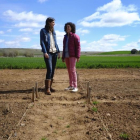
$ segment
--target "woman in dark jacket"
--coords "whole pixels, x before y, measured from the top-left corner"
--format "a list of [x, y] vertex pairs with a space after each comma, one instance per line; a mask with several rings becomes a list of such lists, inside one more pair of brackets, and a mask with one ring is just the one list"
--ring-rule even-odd
[[73, 22], [70, 22], [66, 23], [64, 27], [64, 32], [65, 30], [66, 34], [64, 37], [63, 42], [63, 48], [62, 59], [63, 63], [65, 61], [67, 68], [69, 76], [69, 84], [68, 88], [64, 89], [67, 90], [71, 90], [73, 92], [77, 92], [78, 90], [77, 86], [77, 82], [76, 65], [76, 61], [79, 62], [80, 56], [80, 50], [81, 52], [80, 43], [80, 39], [78, 35], [76, 34], [75, 33], [75, 24], [71, 23]]
[[60, 57], [60, 53], [57, 43], [56, 38], [56, 34], [54, 30], [55, 20], [55, 19], [50, 17], [46, 19], [46, 23], [45, 28], [42, 28], [40, 32], [40, 43], [42, 50], [42, 51], [44, 55], [44, 62], [45, 60], [47, 70], [45, 82], [45, 94], [50, 95], [51, 95], [51, 92], [55, 92], [55, 91], [52, 87], [53, 80], [55, 68], [57, 60], [57, 55], [59, 59]]

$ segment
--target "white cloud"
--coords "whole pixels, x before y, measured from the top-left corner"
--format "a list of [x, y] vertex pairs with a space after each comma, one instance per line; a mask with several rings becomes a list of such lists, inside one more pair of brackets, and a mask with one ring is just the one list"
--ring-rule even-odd
[[46, 15], [38, 14], [31, 12], [33, 11], [27, 12], [20, 12], [20, 13], [10, 10], [8, 10], [3, 13], [3, 14], [6, 19], [7, 17], [7, 20], [11, 22], [11, 21], [16, 23], [15, 24], [14, 26], [17, 27], [23, 27], [28, 28], [32, 27], [35, 28], [39, 27], [39, 28], [44, 26], [45, 21], [47, 17]]
[[138, 41], [138, 44], [140, 44], [140, 38]]
[[63, 40], [65, 33], [66, 32], [61, 32], [57, 30], [54, 32], [56, 32], [57, 42], [58, 45], [60, 50], [62, 51], [63, 47]]
[[40, 31], [34, 31], [33, 34], [38, 35], [36, 34], [40, 34]]
[[31, 32], [32, 30], [32, 28], [22, 28], [24, 29], [20, 29], [19, 31], [24, 32]]
[[140, 50], [140, 40], [136, 41], [138, 42], [133, 42], [129, 43], [122, 47], [122, 50], [130, 50], [135, 49]]
[[42, 27], [41, 28], [37, 28], [32, 31], [33, 34], [36, 35], [40, 35], [40, 31]]
[[22, 13], [15, 12], [11, 10], [8, 10], [2, 14], [7, 17], [9, 20], [18, 21], [26, 21], [30, 22], [28, 21], [33, 22], [44, 22], [46, 19], [48, 17], [41, 14], [36, 14], [31, 11], [29, 12], [20, 12]]
[[85, 30], [81, 28], [79, 28], [79, 30], [78, 28], [76, 32], [82, 35], [90, 33], [89, 32], [89, 30]]
[[43, 27], [43, 25], [39, 23], [33, 22], [29, 23], [31, 22], [20, 22], [20, 23], [13, 25], [16, 27], [28, 27], [26, 28], [31, 27], [38, 28], [39, 27]]
[[0, 43], [4, 42], [5, 41], [0, 39]]
[[7, 44], [5, 45], [11, 48], [15, 48], [20, 47], [20, 43], [17, 41], [8, 41], [4, 43]]
[[108, 42], [112, 42], [123, 41], [125, 40], [126, 36], [122, 36], [114, 34], [107, 34], [109, 35], [104, 35], [104, 38], [103, 36], [102, 41]]
[[2, 31], [0, 31], [0, 34], [4, 34], [4, 32]]
[[97, 41], [93, 41], [93, 42], [87, 44], [86, 47], [82, 47], [82, 51], [114, 51], [113, 47], [119, 46], [118, 45], [117, 43], [120, 41], [124, 41], [126, 37], [127, 36], [122, 36], [114, 34], [107, 34], [109, 35], [104, 35], [101, 39]]
[[55, 31], [57, 36], [62, 37], [64, 37], [65, 33], [66, 32], [61, 32], [57, 30]]
[[88, 42], [84, 40], [82, 41], [80, 41], [80, 46], [82, 44], [86, 44]]
[[13, 29], [8, 29], [7, 32], [11, 32], [12, 30]]
[[119, 10], [122, 6], [121, 0], [113, 0], [113, 1], [109, 3], [104, 5], [104, 6], [98, 8], [97, 11], [111, 11], [109, 12], [114, 11], [115, 11]]
[[34, 44], [36, 45], [33, 45], [29, 48], [36, 49], [40, 49], [41, 51], [41, 46], [38, 44]]
[[79, 24], [86, 27], [111, 27], [122, 26], [129, 25], [136, 22], [138, 23], [140, 20], [139, 14], [135, 11], [137, 11], [137, 9], [135, 5], [128, 5], [127, 7], [122, 5], [121, 0], [114, 0], [111, 2], [106, 4], [101, 7], [98, 8], [96, 12], [89, 16], [84, 18], [83, 19], [78, 21]]
[[29, 42], [32, 40], [28, 37], [23, 37], [19, 36], [14, 40], [10, 41], [6, 41], [4, 42], [6, 46], [10, 47], [11, 48], [15, 48], [20, 47], [22, 42]]
[[105, 42], [101, 40], [97, 40], [99, 41], [94, 41], [86, 45], [88, 46], [85, 48], [84, 49], [88, 51], [113, 51], [113, 47], [117, 46], [117, 43], [113, 43]]
[[25, 42], [29, 42], [31, 39], [27, 37], [24, 37], [20, 39], [20, 41]]
[[41, 3], [48, 1], [49, 0], [37, 0]]

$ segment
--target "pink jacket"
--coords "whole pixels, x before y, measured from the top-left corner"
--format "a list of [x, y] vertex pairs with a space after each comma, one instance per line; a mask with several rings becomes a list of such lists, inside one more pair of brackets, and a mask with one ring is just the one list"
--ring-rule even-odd
[[[81, 47], [80, 46], [80, 37], [74, 33], [70, 32], [69, 37], [68, 44], [69, 56], [72, 57], [80, 58]], [[65, 57], [65, 49], [66, 39], [67, 35], [65, 35], [63, 41], [63, 46], [62, 59], [66, 58]]]

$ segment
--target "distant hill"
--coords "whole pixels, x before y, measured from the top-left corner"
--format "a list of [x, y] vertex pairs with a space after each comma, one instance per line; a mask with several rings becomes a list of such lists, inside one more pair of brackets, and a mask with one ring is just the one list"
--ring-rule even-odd
[[[8, 53], [17, 51], [19, 56], [23, 56], [25, 53], [32, 54], [35, 56], [42, 56], [42, 54], [41, 49], [32, 49], [18, 48], [0, 48], [0, 56], [2, 56], [4, 52], [7, 52]], [[82, 50], [81, 55], [121, 55], [125, 54], [123, 55], [131, 54], [131, 51], [117, 51], [107, 52], [103, 52], [89, 51], [83, 51]], [[62, 52], [61, 53], [62, 55]]]
[[130, 55], [131, 53], [131, 51], [117, 51], [103, 52], [99, 52], [93, 51], [95, 52], [89, 51], [85, 52], [87, 51], [83, 52], [81, 52], [81, 55]]
[[98, 55], [120, 55], [127, 54], [131, 54], [131, 51], [113, 51], [109, 52], [106, 52], [98, 53]]
[[[29, 53], [29, 54], [33, 53], [35, 57], [36, 56], [41, 56], [39, 55], [43, 56], [42, 55], [41, 49], [32, 49], [18, 48], [0, 48], [0, 56], [2, 56], [3, 52], [5, 52], [10, 53], [8, 52], [13, 52], [17, 51], [19, 55], [19, 56], [23, 56], [25, 53]], [[103, 52], [88, 51], [83, 51], [82, 50], [81, 55], [95, 55]]]
[[34, 54], [35, 56], [40, 55], [42, 55], [41, 49], [32, 49], [18, 48], [0, 48], [0, 56], [2, 56], [3, 52], [8, 52], [6, 53], [13, 52], [17, 51], [19, 55], [19, 56], [23, 56], [25, 53]]
[[104, 52], [92, 51], [83, 51], [82, 50], [81, 55], [97, 55], [102, 53]]

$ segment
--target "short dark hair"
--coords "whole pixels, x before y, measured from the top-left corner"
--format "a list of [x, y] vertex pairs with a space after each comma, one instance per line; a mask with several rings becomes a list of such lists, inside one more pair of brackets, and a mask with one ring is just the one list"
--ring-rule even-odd
[[76, 31], [76, 28], [75, 24], [71, 22], [67, 22], [64, 27], [64, 30], [67, 34], [66, 29], [67, 25], [70, 25], [72, 30], [70, 31], [73, 33], [77, 32]]
[[48, 17], [46, 20], [45, 28], [48, 32], [50, 29], [49, 23], [53, 21], [55, 21], [55, 19], [51, 17]]

